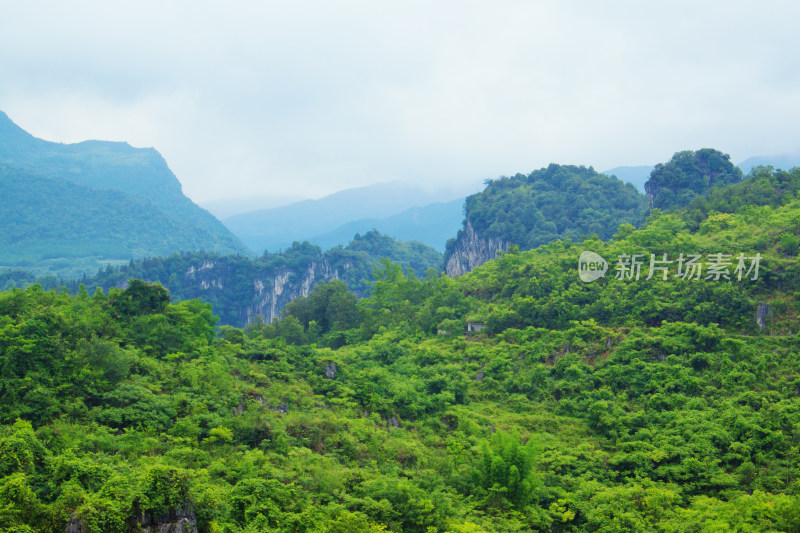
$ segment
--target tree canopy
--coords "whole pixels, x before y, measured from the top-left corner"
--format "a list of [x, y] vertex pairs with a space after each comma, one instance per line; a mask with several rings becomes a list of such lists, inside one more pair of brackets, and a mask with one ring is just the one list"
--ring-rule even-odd
[[696, 197], [704, 194], [715, 187], [738, 183], [742, 180], [742, 171], [730, 162], [730, 156], [714, 149], [705, 148], [695, 151], [688, 150], [675, 153], [669, 162], [657, 164], [651, 174], [650, 178], [645, 184], [645, 190], [653, 208], [668, 210], [688, 205]]
[[[375, 265], [367, 296], [357, 301], [338, 280], [311, 288], [273, 323], [217, 327], [212, 306], [197, 299], [178, 301], [159, 285], [138, 281], [107, 291], [44, 289], [39, 285], [0, 292], [0, 520], [7, 531], [63, 531], [70, 521], [90, 530], [116, 533], [161, 526], [180, 513], [203, 533], [378, 531], [443, 532], [520, 531], [796, 531], [800, 526], [800, 355], [798, 348], [800, 267], [783, 237], [800, 235], [800, 198], [792, 191], [793, 175], [762, 168], [755, 179], [786, 185], [756, 202], [741, 199], [762, 194], [758, 182], [726, 186], [692, 207], [667, 213], [654, 209], [640, 229], [623, 223], [610, 239], [557, 240], [532, 250], [513, 249], [456, 280], [433, 272], [424, 276], [386, 259]], [[651, 257], [677, 260], [680, 254], [699, 253], [706, 268], [714, 253], [761, 257], [758, 276], [685, 279], [672, 263], [667, 277], [646, 275]], [[586, 284], [578, 276], [579, 256], [589, 249], [611, 263], [606, 276]], [[615, 275], [620, 259], [638, 254], [649, 258], [639, 279]], [[467, 332], [467, 323], [485, 323], [482, 331]], [[315, 253], [306, 245], [291, 253]]]

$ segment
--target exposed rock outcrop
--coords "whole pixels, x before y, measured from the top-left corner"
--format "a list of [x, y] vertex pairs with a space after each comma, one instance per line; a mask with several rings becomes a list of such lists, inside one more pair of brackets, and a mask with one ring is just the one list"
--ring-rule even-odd
[[475, 231], [470, 221], [466, 219], [465, 228], [459, 234], [458, 238], [445, 259], [445, 273], [453, 277], [462, 275], [490, 260], [494, 259], [499, 251], [506, 251], [509, 247], [510, 243], [499, 237], [483, 237]]
[[[128, 527], [137, 533], [198, 533], [197, 522], [191, 504], [187, 503], [181, 507], [172, 509], [160, 516], [153, 516], [149, 513], [140, 510], [136, 513], [136, 517], [129, 521]], [[64, 533], [103, 533], [91, 529], [84, 524], [78, 516], [72, 515]]]
[[327, 379], [334, 379], [337, 371], [337, 365], [335, 362], [331, 362], [326, 365], [326, 367], [324, 373], [324, 377]]
[[763, 302], [758, 304], [756, 311], [755, 319], [756, 323], [759, 328], [759, 331], [763, 331], [772, 314], [771, 306]]
[[348, 247], [336, 247], [324, 252], [309, 242], [295, 243], [287, 250], [255, 258], [238, 255], [221, 256], [217, 254], [201, 252], [184, 253], [133, 261], [126, 266], [103, 269], [95, 277], [69, 282], [69, 290], [77, 294], [81, 283], [91, 292], [97, 286], [107, 291], [113, 288], [125, 288], [130, 278], [159, 283], [169, 290], [173, 301], [184, 301], [199, 298], [213, 306], [213, 314], [220, 318], [219, 325], [244, 327], [261, 319], [268, 323], [280, 314], [285, 305], [300, 296], [307, 296], [317, 284], [339, 279], [358, 297], [367, 296], [376, 266], [380, 269], [383, 258], [419, 273], [442, 267], [442, 256], [438, 251], [420, 243], [402, 243], [372, 230], [363, 236], [357, 235]]
[[[333, 267], [325, 256], [321, 260], [311, 262], [303, 269], [293, 269], [285, 267], [264, 269], [259, 272], [248, 272], [252, 279], [252, 290], [249, 301], [243, 301], [239, 311], [239, 324], [250, 324], [260, 315], [266, 323], [271, 322], [289, 302], [300, 296], [307, 296], [317, 283], [339, 279], [341, 273], [354, 266], [346, 261]], [[235, 266], [224, 260], [214, 262], [208, 261], [199, 266], [193, 266], [185, 271], [183, 286], [201, 290], [200, 295], [207, 299], [203, 292], [215, 292], [224, 293], [226, 288], [225, 280], [230, 280], [236, 277]]]

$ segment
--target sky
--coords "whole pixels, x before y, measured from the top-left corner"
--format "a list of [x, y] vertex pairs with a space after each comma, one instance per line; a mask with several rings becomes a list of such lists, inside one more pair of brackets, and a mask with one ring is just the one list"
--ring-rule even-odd
[[730, 154], [735, 164], [751, 156], [798, 152], [800, 143], [800, 32], [796, 32], [800, 2], [682, 1], [330, 1], [74, 1], [4, 0], [0, 25], [0, 109], [33, 135], [52, 141], [114, 140], [159, 150], [182, 183], [185, 193], [197, 202], [254, 197], [317, 197], [342, 189], [397, 179], [432, 189], [453, 188], [504, 175], [527, 173], [552, 163], [592, 165], [598, 170], [625, 165], [648, 165], [667, 161], [675, 151], [713, 147]]

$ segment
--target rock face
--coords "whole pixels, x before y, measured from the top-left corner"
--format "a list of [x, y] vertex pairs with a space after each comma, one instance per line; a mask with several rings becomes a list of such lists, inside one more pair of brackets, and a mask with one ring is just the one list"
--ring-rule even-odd
[[[191, 504], [186, 504], [179, 508], [171, 509], [166, 514], [156, 517], [142, 511], [137, 512], [135, 519], [130, 520], [128, 526], [130, 531], [140, 533], [198, 533], [197, 523]], [[77, 516], [72, 515], [64, 533], [98, 533], [85, 526]]]
[[759, 330], [763, 331], [767, 323], [771, 316], [771, 306], [765, 303], [761, 303], [757, 305], [755, 320], [757, 325], [759, 326]]
[[81, 282], [91, 293], [97, 286], [108, 292], [111, 288], [125, 288], [128, 280], [133, 279], [159, 283], [169, 290], [173, 301], [183, 301], [199, 298], [213, 306], [213, 314], [220, 318], [220, 325], [243, 327], [258, 320], [259, 315], [266, 323], [278, 316], [286, 304], [298, 297], [308, 295], [317, 284], [339, 279], [358, 297], [367, 296], [376, 267], [380, 269], [383, 258], [418, 272], [425, 272], [430, 268], [440, 269], [443, 257], [435, 250], [420, 243], [401, 243], [371, 230], [364, 237], [357, 235], [347, 248], [336, 247], [324, 252], [308, 242], [294, 244], [285, 251], [256, 258], [238, 255], [222, 255], [200, 252], [184, 253], [135, 261], [115, 269], [107, 268], [91, 278], [69, 282], [69, 290], [77, 294]]
[[327, 364], [327, 365], [324, 372], [324, 377], [327, 379], [334, 379], [337, 371], [337, 366], [335, 362], [331, 362]]
[[498, 251], [504, 251], [508, 249], [510, 243], [501, 238], [496, 237], [484, 238], [475, 231], [470, 221], [467, 219], [463, 230], [459, 232], [459, 236], [445, 259], [445, 273], [453, 277], [462, 275], [496, 257]]
[[[238, 310], [239, 317], [238, 324], [246, 325], [253, 322], [259, 316], [268, 323], [278, 316], [283, 308], [291, 301], [301, 296], [307, 296], [317, 283], [339, 279], [344, 271], [355, 266], [346, 261], [335, 266], [331, 265], [327, 258], [324, 257], [317, 261], [312, 261], [302, 268], [293, 269], [285, 267], [264, 269], [260, 271], [251, 271], [247, 273], [251, 278], [252, 290], [247, 292], [247, 300], [242, 300]], [[228, 289], [226, 285], [228, 281], [237, 277], [236, 269], [224, 259], [191, 266], [184, 274], [183, 286], [198, 291], [198, 295], [207, 300], [213, 300], [212, 296], [225, 294]]]
[[84, 526], [82, 522], [74, 515], [72, 515], [66, 528], [64, 533], [92, 533], [90, 529]]

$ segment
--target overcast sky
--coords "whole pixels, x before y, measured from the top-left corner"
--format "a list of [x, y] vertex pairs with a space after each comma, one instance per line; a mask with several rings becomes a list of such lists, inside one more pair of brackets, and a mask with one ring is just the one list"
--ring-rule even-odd
[[185, 192], [196, 201], [262, 195], [315, 197], [345, 188], [396, 179], [437, 187], [530, 171], [552, 163], [593, 165], [597, 169], [664, 162], [677, 150], [713, 147], [730, 154], [736, 163], [750, 156], [796, 152], [800, 147], [800, 2], [695, 2], [386, 1], [180, 2], [148, 1], [4, 1], [0, 21], [0, 108], [28, 132], [51, 141], [112, 140], [159, 149], [183, 184]]

